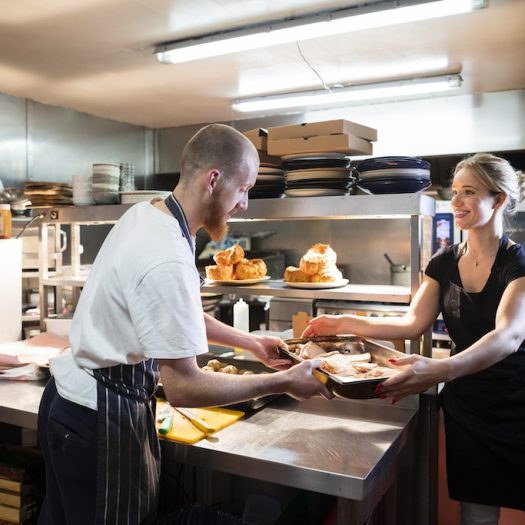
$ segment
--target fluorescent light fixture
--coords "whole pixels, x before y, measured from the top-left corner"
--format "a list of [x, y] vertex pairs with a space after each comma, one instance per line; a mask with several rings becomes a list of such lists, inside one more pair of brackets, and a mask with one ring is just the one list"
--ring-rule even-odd
[[374, 28], [464, 13], [487, 6], [487, 0], [451, 0], [423, 1], [405, 0], [385, 1], [378, 3], [320, 12], [314, 15], [301, 16], [257, 24], [239, 28], [207, 34], [157, 45], [154, 51], [161, 63], [178, 63], [292, 42]]
[[270, 110], [286, 109], [303, 106], [329, 105], [334, 104], [369, 101], [381, 99], [394, 99], [409, 96], [417, 96], [425, 94], [444, 92], [461, 87], [462, 77], [458, 74], [451, 74], [441, 76], [425, 77], [406, 80], [382, 82], [372, 84], [335, 88], [328, 90], [321, 90], [301, 92], [294, 92], [278, 95], [265, 96], [235, 100], [232, 104], [232, 109], [243, 112], [252, 112]]

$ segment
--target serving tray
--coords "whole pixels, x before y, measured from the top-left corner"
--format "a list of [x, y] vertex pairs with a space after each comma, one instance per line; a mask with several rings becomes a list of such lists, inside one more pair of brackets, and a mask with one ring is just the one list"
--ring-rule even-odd
[[[377, 343], [355, 336], [317, 336], [308, 338], [299, 338], [284, 340], [290, 350], [279, 349], [282, 357], [291, 359], [296, 362], [300, 362], [304, 360], [293, 352], [293, 347], [298, 344], [304, 344], [310, 341], [316, 343], [325, 342], [340, 343], [347, 342], [354, 343], [362, 349], [364, 353], [370, 353], [372, 362], [384, 367], [393, 368], [388, 359], [406, 357], [406, 354]], [[369, 399], [379, 397], [375, 392], [376, 385], [388, 379], [385, 377], [361, 379], [352, 377], [350, 378], [341, 378], [321, 369], [318, 369], [313, 372], [319, 380], [326, 384], [329, 391], [337, 397], [351, 399]]]

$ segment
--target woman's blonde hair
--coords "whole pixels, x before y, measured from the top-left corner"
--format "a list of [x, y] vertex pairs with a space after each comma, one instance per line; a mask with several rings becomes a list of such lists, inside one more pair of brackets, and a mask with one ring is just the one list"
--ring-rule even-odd
[[478, 153], [460, 161], [455, 168], [454, 172], [454, 176], [462, 169], [467, 169], [472, 172], [487, 189], [494, 193], [504, 193], [507, 197], [507, 203], [503, 214], [510, 216], [516, 212], [517, 204], [525, 199], [525, 175], [522, 171], [515, 170], [507, 160], [488, 153]]

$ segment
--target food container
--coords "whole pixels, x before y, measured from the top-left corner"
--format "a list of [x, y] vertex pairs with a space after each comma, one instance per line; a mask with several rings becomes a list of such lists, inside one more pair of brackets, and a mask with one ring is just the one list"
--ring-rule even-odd
[[[389, 359], [398, 359], [407, 355], [372, 341], [354, 336], [316, 336], [309, 338], [303, 338], [289, 339], [285, 341], [290, 350], [280, 350], [282, 357], [291, 359], [297, 363], [303, 360], [293, 352], [294, 345], [300, 344], [304, 344], [310, 341], [317, 343], [323, 342], [344, 343], [353, 343], [365, 353], [370, 353], [372, 362], [384, 367], [391, 368], [395, 367], [389, 363]], [[388, 378], [384, 377], [362, 379], [351, 377], [345, 378], [336, 376], [324, 370], [318, 369], [314, 373], [320, 381], [326, 384], [329, 391], [337, 397], [351, 399], [368, 399], [378, 397], [375, 391], [376, 386]]]

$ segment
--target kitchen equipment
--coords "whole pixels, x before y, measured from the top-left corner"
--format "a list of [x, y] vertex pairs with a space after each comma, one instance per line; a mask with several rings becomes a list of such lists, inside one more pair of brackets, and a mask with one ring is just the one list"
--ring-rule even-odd
[[0, 239], [10, 239], [12, 234], [12, 221], [11, 208], [9, 204], [0, 204]]
[[93, 164], [93, 183], [92, 187], [93, 191], [93, 198], [96, 204], [113, 204], [118, 203], [120, 198], [119, 194], [120, 180], [120, 164], [98, 164]]
[[410, 286], [410, 265], [402, 264], [395, 264], [392, 260], [385, 252], [384, 255], [390, 266], [390, 280], [392, 285], [403, 286]]
[[122, 193], [122, 191], [135, 191], [135, 167], [134, 163], [120, 163], [120, 174], [119, 189]]
[[16, 341], [20, 339], [22, 328], [22, 241], [19, 239], [0, 239], [0, 343]]
[[[304, 344], [310, 341], [319, 343], [324, 342], [337, 343], [348, 342], [353, 344], [362, 345], [363, 353], [370, 353], [371, 357], [371, 362], [383, 367], [393, 368], [388, 359], [395, 359], [406, 357], [405, 354], [371, 341], [354, 336], [317, 336], [310, 338], [305, 338], [289, 339], [285, 341], [288, 346], [288, 350], [278, 349], [283, 357], [290, 358], [296, 362], [303, 361], [300, 357], [293, 353], [293, 346], [300, 344]], [[321, 369], [316, 369], [313, 374], [322, 382], [323, 382], [331, 393], [338, 397], [352, 399], [367, 399], [379, 397], [375, 390], [378, 384], [386, 380], [386, 377], [382, 377], [362, 379], [353, 377], [345, 378], [333, 375]]]

